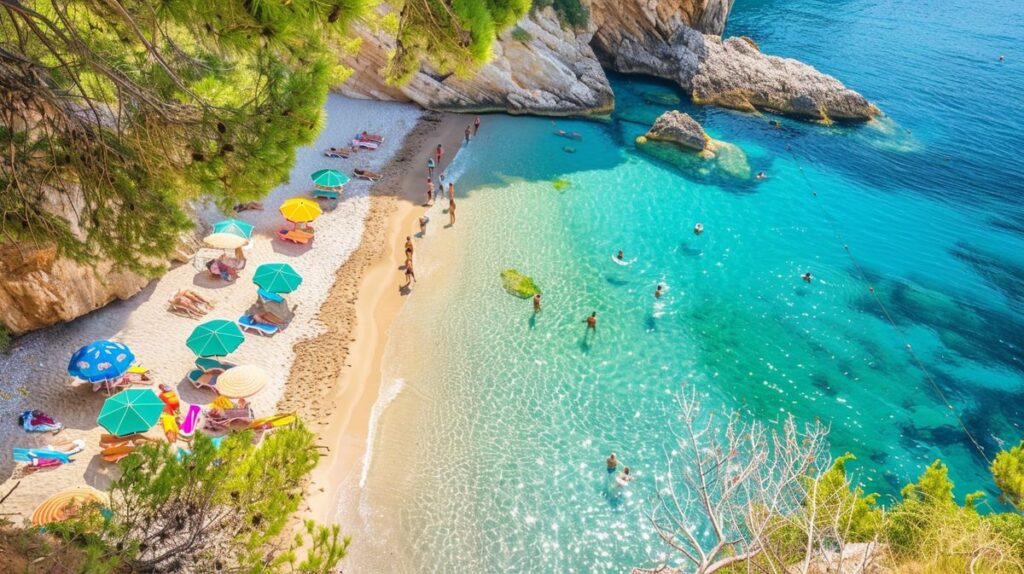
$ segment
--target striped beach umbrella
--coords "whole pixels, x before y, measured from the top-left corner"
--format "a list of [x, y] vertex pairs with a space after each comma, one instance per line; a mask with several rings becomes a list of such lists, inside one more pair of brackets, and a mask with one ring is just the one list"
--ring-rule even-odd
[[348, 176], [341, 172], [331, 169], [325, 169], [314, 172], [310, 177], [314, 184], [318, 187], [329, 189], [337, 189], [342, 187], [349, 182]]
[[239, 236], [247, 240], [251, 238], [254, 226], [244, 221], [236, 219], [227, 219], [214, 223], [212, 229], [214, 233], [225, 233]]
[[244, 340], [244, 336], [237, 324], [226, 320], [219, 319], [209, 321], [201, 324], [196, 327], [187, 339], [186, 345], [199, 357], [224, 356], [236, 350]]
[[150, 388], [136, 388], [124, 390], [105, 401], [96, 422], [110, 433], [116, 436], [121, 436], [148, 431], [152, 426], [156, 424], [165, 408], [165, 404]]
[[218, 376], [216, 390], [222, 396], [230, 398], [243, 398], [252, 396], [264, 388], [269, 381], [270, 375], [265, 369], [254, 365], [240, 365], [227, 370]]
[[322, 210], [317, 202], [304, 198], [290, 198], [282, 203], [279, 210], [284, 217], [291, 222], [309, 222], [315, 220], [318, 216], [322, 214]]
[[263, 289], [272, 293], [289, 293], [295, 290], [302, 282], [302, 278], [288, 263], [267, 263], [259, 266], [255, 271], [253, 278], [253, 282]]
[[131, 366], [135, 359], [134, 355], [126, 345], [106, 340], [99, 340], [82, 347], [73, 354], [68, 366], [68, 375], [90, 382], [97, 382], [112, 379], [123, 375]]
[[32, 524], [36, 526], [43, 526], [68, 519], [79, 515], [83, 508], [91, 504], [98, 504], [106, 507], [109, 503], [109, 499], [106, 494], [88, 486], [82, 486], [63, 490], [49, 497], [34, 510], [31, 517]]

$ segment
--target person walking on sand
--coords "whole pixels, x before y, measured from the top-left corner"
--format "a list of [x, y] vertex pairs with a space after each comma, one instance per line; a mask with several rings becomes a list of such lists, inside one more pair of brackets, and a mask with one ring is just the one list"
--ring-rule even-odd
[[541, 313], [541, 293], [536, 293], [533, 298], [533, 307], [535, 313]]
[[593, 330], [596, 332], [597, 319], [595, 310], [586, 320], [588, 330]]
[[407, 287], [416, 280], [414, 271], [411, 259], [408, 259], [405, 268], [406, 285], [405, 283], [404, 287]]
[[449, 205], [450, 226], [453, 226], [456, 220], [456, 204], [453, 199], [451, 199]]
[[435, 153], [436, 161], [436, 165], [440, 167], [441, 160], [444, 154], [443, 148], [442, 144], [439, 143], [436, 148]]
[[476, 116], [474, 120], [474, 136], [478, 133], [481, 122], [480, 116]]
[[608, 474], [613, 474], [616, 472], [618, 465], [618, 460], [616, 455], [613, 451], [606, 461], [606, 465]]
[[433, 177], [433, 173], [436, 166], [435, 162], [433, 158], [428, 158], [427, 162], [428, 172], [428, 178], [432, 178]]
[[471, 137], [471, 130], [472, 126], [471, 125], [467, 125], [465, 129], [465, 142], [467, 145], [470, 141]]
[[420, 232], [421, 236], [425, 236], [427, 229], [427, 224], [430, 218], [425, 215], [419, 218], [419, 222]]
[[407, 236], [405, 244], [405, 253], [407, 258], [411, 258], [414, 252], [414, 248], [413, 244], [411, 240], [411, 236]]
[[433, 196], [434, 186], [432, 178], [428, 177], [427, 182], [427, 198], [426, 205], [432, 205], [433, 201]]
[[455, 190], [453, 182], [449, 182], [448, 187], [448, 198], [450, 203], [454, 201]]

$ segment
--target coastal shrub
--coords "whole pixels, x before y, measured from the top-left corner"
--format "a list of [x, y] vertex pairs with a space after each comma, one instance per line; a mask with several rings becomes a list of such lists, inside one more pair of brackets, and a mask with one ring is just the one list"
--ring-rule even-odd
[[1001, 490], [1005, 499], [1019, 510], [1024, 506], [1024, 440], [1020, 444], [1007, 451], [1000, 452], [992, 462], [991, 469], [996, 484]]
[[[281, 535], [286, 525], [299, 506], [305, 480], [319, 458], [313, 444], [314, 435], [303, 427], [274, 431], [258, 446], [253, 444], [251, 432], [230, 434], [217, 446], [207, 437], [197, 434], [187, 455], [164, 443], [142, 446], [120, 463], [121, 476], [110, 486], [110, 518], [98, 523], [95, 518], [77, 519], [60, 524], [56, 530], [67, 538], [81, 542], [99, 570], [115, 559], [133, 571], [179, 571], [187, 565], [189, 571], [332, 572], [345, 554], [350, 539], [341, 536], [338, 527], [305, 522], [303, 530], [290, 539]], [[300, 561], [301, 548], [307, 550], [306, 557]]]
[[10, 331], [4, 323], [0, 322], [0, 354], [6, 353], [10, 350], [11, 340], [12, 336]]
[[589, 20], [589, 11], [582, 4], [579, 0], [534, 0], [533, 6], [537, 8], [541, 8], [553, 6], [562, 24], [571, 28], [576, 29], [585, 27]]
[[135, 271], [156, 274], [181, 233], [194, 225], [182, 206], [189, 200], [208, 196], [222, 208], [262, 197], [270, 188], [288, 179], [296, 147], [312, 142], [318, 132], [328, 88], [346, 75], [337, 55], [347, 50], [346, 25], [364, 12], [371, 0], [264, 2], [212, 2], [205, 0], [167, 0], [159, 2], [81, 3], [30, 8], [42, 2], [0, 3], [0, 52], [11, 55], [0, 69], [0, 110], [0, 143], [10, 156], [0, 166], [0, 233], [4, 241], [55, 244], [62, 255], [81, 261], [103, 258]]
[[506, 291], [515, 296], [526, 299], [532, 297], [541, 292], [539, 288], [531, 277], [523, 274], [514, 269], [510, 268], [501, 272], [501, 277], [503, 285]]
[[512, 29], [511, 36], [514, 40], [524, 43], [529, 42], [533, 37], [529, 32], [518, 26], [517, 26]]

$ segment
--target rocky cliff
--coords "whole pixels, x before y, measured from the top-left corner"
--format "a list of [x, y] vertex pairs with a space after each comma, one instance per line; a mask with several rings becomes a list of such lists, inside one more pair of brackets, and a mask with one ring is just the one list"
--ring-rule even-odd
[[411, 101], [429, 109], [570, 115], [607, 113], [614, 98], [601, 66], [623, 73], [641, 73], [676, 81], [699, 104], [717, 105], [747, 111], [763, 110], [806, 119], [864, 121], [880, 113], [870, 102], [832, 77], [798, 61], [762, 54], [753, 41], [745, 38], [720, 39], [734, 0], [582, 0], [591, 12], [587, 29], [573, 32], [561, 28], [552, 9], [531, 12], [518, 23], [518, 32], [506, 31], [495, 45], [493, 60], [470, 78], [439, 74], [427, 65], [407, 85], [398, 88], [384, 84], [380, 73], [395, 42], [384, 32], [373, 32], [365, 27], [358, 31], [364, 42], [359, 54], [345, 60], [357, 73], [338, 90], [350, 96]]

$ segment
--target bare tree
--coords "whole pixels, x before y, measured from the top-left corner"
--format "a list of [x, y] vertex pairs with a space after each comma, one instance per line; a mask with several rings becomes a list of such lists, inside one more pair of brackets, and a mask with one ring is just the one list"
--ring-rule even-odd
[[749, 571], [784, 571], [783, 562], [772, 555], [776, 548], [769, 542], [776, 530], [787, 525], [778, 518], [802, 512], [806, 496], [806, 477], [818, 476], [829, 463], [826, 438], [829, 428], [817, 421], [800, 426], [791, 415], [774, 428], [759, 421], [745, 421], [739, 412], [703, 412], [694, 388], [684, 388], [679, 396], [680, 424], [673, 430], [678, 445], [668, 456], [668, 471], [659, 481], [656, 500], [648, 515], [659, 537], [694, 567], [696, 574], [708, 574], [740, 562], [747, 562]]

